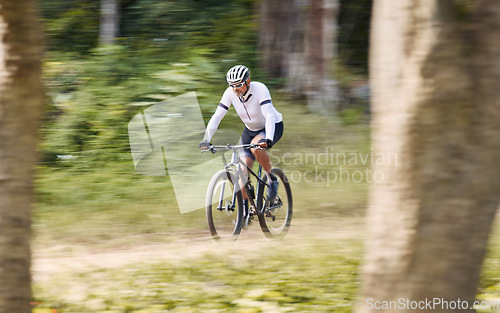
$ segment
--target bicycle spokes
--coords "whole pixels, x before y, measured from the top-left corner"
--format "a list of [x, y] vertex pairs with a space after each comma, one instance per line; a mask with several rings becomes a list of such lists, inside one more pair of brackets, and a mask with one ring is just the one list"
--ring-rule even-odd
[[242, 203], [240, 191], [234, 194], [234, 184], [235, 180], [234, 175], [224, 170], [221, 170], [213, 177], [209, 185], [207, 192], [206, 209], [207, 219], [212, 236], [216, 239], [235, 239], [241, 230], [242, 216]]
[[[292, 199], [291, 188], [285, 175], [281, 170], [276, 168], [272, 169], [272, 174], [279, 180], [277, 195], [271, 202], [267, 201], [268, 175], [263, 174], [261, 165], [257, 174], [239, 157], [238, 148], [250, 148], [259, 149], [260, 147], [253, 145], [241, 145], [237, 146], [229, 144], [225, 146], [211, 146], [209, 150], [213, 153], [220, 151], [233, 150], [233, 156], [230, 163], [227, 163], [223, 153], [224, 170], [219, 171], [212, 177], [207, 191], [206, 204], [206, 216], [212, 236], [216, 239], [236, 239], [240, 232], [243, 225], [248, 226], [249, 221], [257, 216], [261, 227], [266, 236], [272, 238], [284, 236], [290, 226], [292, 214]], [[247, 195], [248, 201], [247, 211], [243, 212], [243, 194]], [[243, 175], [253, 176], [256, 180], [255, 191], [247, 177]]]
[[[273, 174], [278, 178], [279, 182], [277, 194], [276, 198], [270, 202], [265, 199], [262, 202], [261, 214], [259, 216], [259, 221], [262, 229], [266, 235], [266, 236], [271, 238], [283, 236], [287, 231], [290, 225], [292, 213], [292, 201], [291, 190], [285, 175], [278, 169], [273, 169]], [[264, 191], [261, 196], [264, 197], [265, 193]]]

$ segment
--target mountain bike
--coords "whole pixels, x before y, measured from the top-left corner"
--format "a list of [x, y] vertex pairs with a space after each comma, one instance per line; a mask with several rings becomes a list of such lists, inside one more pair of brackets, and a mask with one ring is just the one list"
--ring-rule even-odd
[[[246, 145], [228, 145], [212, 145], [204, 152], [209, 151], [214, 154], [220, 151], [232, 150], [231, 162], [227, 162], [224, 153], [222, 153], [224, 168], [213, 175], [208, 186], [206, 198], [206, 215], [208, 224], [212, 237], [217, 240], [236, 240], [241, 231], [242, 227], [248, 227], [249, 223], [257, 217], [262, 230], [268, 238], [280, 238], [286, 234], [291, 224], [293, 203], [290, 185], [286, 176], [279, 168], [273, 168], [272, 173], [279, 181], [277, 196], [269, 202], [266, 196], [269, 185], [267, 175], [262, 175], [262, 168], [260, 164], [257, 174], [240, 158], [239, 149], [248, 148], [263, 149], [259, 146], [254, 144]], [[243, 196], [241, 187], [245, 190], [248, 197], [248, 208], [243, 211]], [[256, 181], [256, 188], [252, 185], [250, 174]]]

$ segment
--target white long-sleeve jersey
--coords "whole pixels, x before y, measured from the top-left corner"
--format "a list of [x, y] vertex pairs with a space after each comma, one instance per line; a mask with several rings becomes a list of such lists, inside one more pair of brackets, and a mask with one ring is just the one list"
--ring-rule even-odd
[[223, 117], [224, 117], [231, 105], [233, 105], [237, 113], [242, 121], [249, 130], [254, 131], [265, 129], [266, 139], [273, 140], [275, 128], [275, 124], [282, 121], [282, 116], [273, 106], [270, 93], [267, 87], [263, 83], [251, 81], [248, 90], [242, 98], [238, 98], [231, 87], [226, 88], [218, 107], [209, 122], [205, 133], [204, 140], [210, 141], [217, 129]]

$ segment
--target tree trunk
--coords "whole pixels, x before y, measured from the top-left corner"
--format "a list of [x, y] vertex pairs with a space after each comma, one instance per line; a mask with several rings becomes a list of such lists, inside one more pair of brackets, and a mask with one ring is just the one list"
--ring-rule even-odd
[[[304, 40], [304, 60], [306, 68], [305, 73], [306, 81], [303, 83], [305, 87], [304, 93], [307, 98], [308, 105], [312, 111], [320, 113], [333, 113], [337, 104], [337, 86], [332, 74], [333, 70], [332, 62], [335, 54], [336, 30], [338, 10], [339, 4], [337, 0], [310, 0], [310, 6], [306, 21]], [[291, 79], [297, 79], [297, 77], [291, 77]]]
[[286, 77], [288, 73], [288, 54], [291, 48], [292, 38], [292, 20], [295, 15], [294, 0], [262, 0], [260, 7], [260, 25], [259, 48], [261, 56], [261, 66], [273, 77]]
[[41, 45], [40, 26], [34, 0], [0, 0], [0, 69], [0, 313], [23, 312], [31, 312], [30, 307], [31, 294], [30, 287], [30, 208], [32, 197], [32, 181], [35, 161], [37, 130], [43, 102], [43, 94], [40, 80], [41, 70]]
[[[500, 91], [497, 86], [500, 79], [500, 9], [496, 0], [483, 0], [459, 18], [456, 2], [427, 0], [379, 0], [374, 2], [370, 60], [371, 84], [373, 92], [373, 128], [372, 139], [375, 155], [387, 157], [385, 162], [378, 162], [372, 171], [384, 173], [383, 182], [373, 184], [368, 215], [368, 233], [362, 295], [358, 312], [408, 312], [409, 306], [426, 303], [409, 301], [432, 301], [434, 311], [445, 312], [457, 311], [457, 305], [468, 306], [470, 312], [476, 294], [481, 265], [486, 250], [488, 235], [499, 203], [500, 177]], [[419, 311], [432, 311], [426, 306]]]
[[312, 111], [320, 113], [333, 112], [337, 101], [337, 87], [332, 75], [333, 71], [332, 61], [335, 57], [335, 46], [337, 27], [337, 18], [339, 5], [338, 0], [262, 0], [260, 10], [260, 31], [259, 40], [261, 67], [273, 77], [287, 79], [287, 91], [298, 97], [305, 97]]
[[0, 69], [0, 313], [23, 312], [31, 312], [30, 305], [31, 296], [30, 283], [30, 241], [32, 186], [33, 172], [35, 164], [36, 145], [39, 120], [42, 112], [43, 94], [40, 78], [41, 72], [41, 39], [39, 19], [34, 0], [0, 0]]
[[119, 34], [119, 17], [120, 15], [119, 0], [101, 0], [101, 12], [99, 44], [101, 45], [109, 45], [114, 43]]

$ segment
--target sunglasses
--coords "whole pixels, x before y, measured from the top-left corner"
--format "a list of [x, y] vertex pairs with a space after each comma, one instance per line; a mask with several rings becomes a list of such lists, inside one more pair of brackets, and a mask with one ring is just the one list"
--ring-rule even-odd
[[244, 82], [236, 84], [229, 85], [231, 86], [229, 87], [236, 88], [240, 88], [246, 83]]

